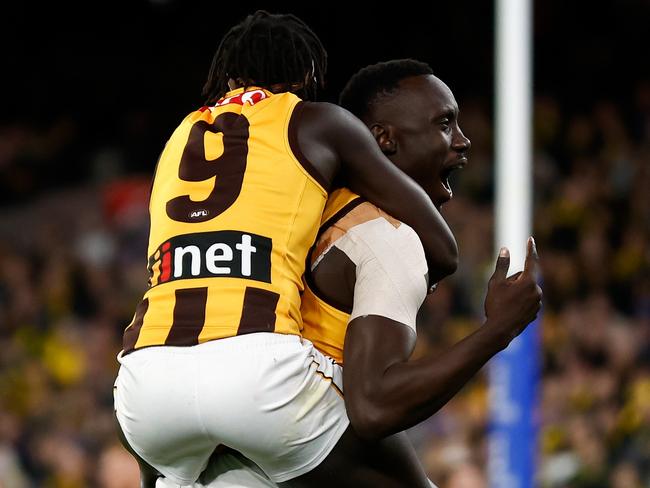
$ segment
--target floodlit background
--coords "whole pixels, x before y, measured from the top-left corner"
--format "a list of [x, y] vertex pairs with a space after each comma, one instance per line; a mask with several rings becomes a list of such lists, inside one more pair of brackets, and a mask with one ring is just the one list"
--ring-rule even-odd
[[[461, 267], [427, 302], [420, 316], [418, 354], [440, 352], [475, 329], [481, 322], [486, 285], [497, 254], [493, 249], [493, 8], [491, 2], [401, 2], [390, 8], [325, 2], [296, 7], [286, 4], [225, 6], [225, 2], [152, 1], [74, 4], [23, 2], [3, 6], [0, 37], [3, 88], [0, 109], [0, 487], [137, 487], [137, 467], [117, 443], [112, 421], [112, 389], [121, 337], [146, 286], [147, 199], [152, 171], [164, 143], [181, 118], [201, 105], [200, 93], [215, 48], [224, 31], [258, 7], [297, 14], [316, 31], [329, 53], [328, 86], [321, 99], [333, 102], [351, 74], [368, 63], [412, 56], [427, 62], [453, 90], [461, 108], [461, 125], [472, 142], [469, 166], [453, 180], [455, 199], [442, 210], [460, 242]], [[545, 305], [542, 328], [543, 372], [541, 388], [538, 486], [559, 488], [637, 488], [650, 486], [650, 76], [650, 3], [646, 0], [591, 2], [539, 0], [534, 10], [534, 229], [543, 270]], [[486, 487], [487, 385], [484, 371], [436, 415], [409, 432], [429, 475], [442, 488]]]

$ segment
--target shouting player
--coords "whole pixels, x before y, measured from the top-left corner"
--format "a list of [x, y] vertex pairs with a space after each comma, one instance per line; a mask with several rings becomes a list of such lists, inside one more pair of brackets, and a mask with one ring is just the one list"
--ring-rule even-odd
[[[430, 485], [404, 434], [400, 432], [421, 422], [436, 412], [495, 354], [506, 347], [535, 317], [540, 307], [541, 291], [536, 283], [537, 254], [530, 237], [524, 272], [507, 280], [509, 257], [506, 249], [501, 249], [485, 302], [486, 321], [481, 328], [440, 355], [430, 355], [414, 361], [409, 360], [416, 341], [415, 318], [427, 292], [426, 265], [422, 246], [415, 232], [346, 188], [332, 193], [326, 206], [318, 239], [310, 258], [311, 269], [302, 304], [305, 337], [343, 366], [346, 407], [355, 436], [346, 435], [347, 445], [342, 442], [318, 468], [301, 478], [305, 486], [354, 486], [347, 481], [356, 475], [360, 480], [372, 474], [373, 480], [357, 486], [388, 486], [425, 487]], [[448, 179], [451, 172], [466, 165], [470, 142], [460, 130], [458, 105], [450, 89], [433, 75], [429, 65], [413, 60], [397, 60], [366, 67], [352, 77], [341, 95], [341, 104], [361, 118], [370, 129], [382, 151], [424, 189], [438, 209], [453, 196]]]

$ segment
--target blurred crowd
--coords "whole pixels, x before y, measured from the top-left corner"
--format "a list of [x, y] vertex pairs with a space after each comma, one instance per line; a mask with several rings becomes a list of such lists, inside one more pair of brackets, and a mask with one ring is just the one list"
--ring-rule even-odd
[[[17, 488], [137, 487], [137, 466], [117, 441], [113, 422], [112, 389], [122, 332], [146, 286], [147, 199], [151, 175], [128, 172], [134, 153], [111, 139], [93, 147], [83, 136], [84, 127], [68, 117], [39, 127], [19, 124], [0, 127], [0, 188], [3, 205], [0, 216], [0, 487]], [[581, 110], [566, 107], [556, 98], [542, 95], [535, 100], [534, 229], [543, 272], [544, 304], [541, 330], [543, 376], [540, 384], [538, 486], [545, 488], [650, 488], [650, 83], [639, 83], [631, 108], [604, 99]], [[454, 199], [442, 209], [458, 239], [462, 262], [455, 276], [443, 282], [421, 310], [417, 354], [442, 351], [479, 327], [483, 316], [483, 299], [496, 256], [493, 247], [493, 133], [485, 101], [461, 99], [462, 127], [473, 143], [469, 167], [453, 177]], [[408, 431], [430, 475], [441, 488], [486, 488], [487, 383], [485, 369], [448, 404], [429, 420]], [[133, 138], [147, 131], [146, 120], [134, 113], [130, 120]], [[84, 167], [83, 185], [69, 176]], [[85, 164], [65, 165], [82, 157]]]

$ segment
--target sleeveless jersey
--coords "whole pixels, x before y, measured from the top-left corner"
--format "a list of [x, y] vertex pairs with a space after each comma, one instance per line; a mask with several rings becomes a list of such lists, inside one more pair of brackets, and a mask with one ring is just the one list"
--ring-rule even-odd
[[[339, 363], [343, 365], [343, 346], [349, 319], [352, 310], [330, 303], [323, 297], [319, 295], [311, 280], [309, 269], [305, 272], [305, 288], [302, 298], [301, 310], [303, 322], [302, 336], [309, 340], [321, 351], [334, 359]], [[335, 191], [331, 195], [325, 207], [317, 240], [310, 253], [308, 267], [312, 265], [332, 244], [346, 233], [352, 227], [379, 217], [383, 217], [393, 225], [398, 226], [400, 222], [344, 187]]]
[[158, 345], [189, 346], [211, 340], [255, 332], [271, 332], [299, 335], [301, 330], [300, 295], [307, 252], [314, 241], [327, 196], [322, 179], [297, 148], [296, 127], [303, 101], [289, 93], [273, 94], [258, 87], [231, 91], [213, 107], [203, 107], [187, 116], [173, 133], [160, 156], [153, 182], [149, 208], [151, 220], [148, 250], [149, 289], [138, 306], [133, 320], [125, 331], [123, 342], [124, 354], [139, 348]]

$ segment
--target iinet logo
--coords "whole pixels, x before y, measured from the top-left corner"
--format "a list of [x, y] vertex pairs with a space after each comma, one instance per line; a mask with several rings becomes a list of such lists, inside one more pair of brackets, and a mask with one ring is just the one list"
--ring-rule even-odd
[[215, 277], [225, 277], [246, 278], [270, 283], [270, 276], [272, 241], [267, 237], [236, 231], [217, 231], [176, 236], [163, 243], [149, 259], [149, 267], [151, 286], [180, 279]]

